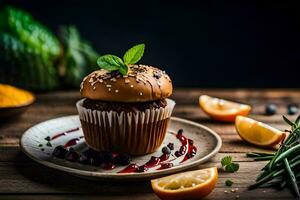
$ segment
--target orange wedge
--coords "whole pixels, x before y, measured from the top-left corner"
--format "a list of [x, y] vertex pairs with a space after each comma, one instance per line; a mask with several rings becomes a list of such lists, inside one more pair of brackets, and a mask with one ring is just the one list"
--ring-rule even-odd
[[185, 172], [172, 175], [152, 180], [151, 181], [152, 188], [158, 197], [164, 200], [178, 200], [189, 199], [189, 200], [202, 198], [206, 196], [212, 192], [217, 182], [218, 178], [218, 172], [216, 167], [212, 167], [214, 168], [210, 168], [193, 171]]
[[235, 124], [236, 129], [241, 138], [246, 141], [252, 144], [265, 147], [273, 147], [277, 144], [278, 144], [285, 138], [285, 134], [281, 131], [266, 124], [246, 117], [240, 116], [239, 115], [236, 119]]
[[199, 98], [199, 104], [203, 111], [213, 119], [220, 121], [230, 122], [234, 122], [237, 115], [247, 116], [248, 115], [251, 109], [252, 108], [248, 105], [238, 103], [222, 99], [212, 97], [205, 95], [201, 95]]

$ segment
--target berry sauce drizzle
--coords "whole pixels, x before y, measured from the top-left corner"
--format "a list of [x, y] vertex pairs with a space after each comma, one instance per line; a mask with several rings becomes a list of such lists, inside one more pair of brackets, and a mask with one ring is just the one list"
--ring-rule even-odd
[[[80, 154], [72, 149], [71, 147], [77, 144], [80, 140], [84, 138], [83, 136], [71, 139], [64, 144], [54, 149], [53, 156], [60, 158], [64, 158], [72, 162], [77, 162], [89, 165], [98, 166], [105, 170], [111, 170], [115, 168], [119, 165], [124, 166], [128, 166], [116, 173], [134, 173], [145, 172], [152, 168], [156, 167], [155, 171], [156, 170], [161, 170], [171, 168], [174, 166], [173, 160], [174, 161], [182, 157], [184, 158], [179, 163], [185, 162], [195, 156], [197, 152], [197, 148], [193, 144], [193, 140], [186, 138], [183, 134], [183, 130], [179, 129], [177, 133], [178, 134], [174, 134], [181, 143], [181, 145], [178, 150], [174, 150], [174, 144], [170, 143], [165, 147], [162, 150], [163, 153], [158, 157], [152, 156], [146, 163], [142, 165], [138, 165], [134, 163], [130, 163], [130, 157], [120, 153], [106, 151], [98, 152], [89, 148], [86, 152], [90, 151], [92, 155], [101, 153], [107, 158], [101, 161], [100, 162], [99, 157], [93, 158], [94, 157], [87, 158], [88, 156], [83, 152]], [[79, 130], [81, 128], [76, 128], [60, 133], [56, 134], [51, 137], [47, 136], [49, 142], [50, 141], [68, 134]], [[173, 153], [170, 151], [176, 151]]]
[[77, 144], [83, 137], [84, 136], [79, 136], [81, 137], [71, 139], [67, 142], [64, 144], [64, 146], [65, 148], [73, 146]]
[[[168, 160], [170, 156], [169, 154], [163, 153], [160, 157], [156, 157], [152, 156], [149, 161], [145, 163], [146, 164], [140, 166], [136, 164], [131, 164], [122, 170], [117, 173], [127, 173], [140, 172], [144, 172], [152, 168], [160, 165], [161, 166], [155, 170], [161, 170], [170, 168], [174, 166], [174, 164], [170, 161], [174, 161], [177, 158], [184, 156], [183, 160], [180, 163], [184, 162], [191, 158], [195, 156], [197, 152], [197, 148], [195, 147], [193, 143], [194, 143], [193, 140], [189, 139], [184, 136], [183, 135], [183, 131], [181, 128], [176, 135], [176, 137], [181, 143], [179, 150], [177, 150], [174, 154], [176, 158], [168, 161]], [[172, 146], [174, 146], [169, 144], [168, 147]]]
[[50, 141], [51, 141], [60, 137], [63, 136], [68, 135], [66, 134], [71, 133], [79, 130], [81, 128], [77, 127], [79, 128], [75, 128], [64, 132], [58, 133], [51, 137]]

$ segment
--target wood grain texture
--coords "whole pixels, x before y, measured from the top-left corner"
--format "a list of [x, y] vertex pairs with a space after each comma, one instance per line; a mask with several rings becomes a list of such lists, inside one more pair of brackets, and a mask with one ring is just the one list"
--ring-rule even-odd
[[[80, 99], [79, 92], [75, 91], [57, 91], [45, 94], [38, 94], [36, 103], [28, 109], [26, 113], [12, 120], [0, 121], [0, 199], [103, 199], [119, 199], [124, 200], [129, 199], [133, 200], [138, 199], [158, 199], [152, 192], [150, 185], [148, 181], [138, 182], [128, 182], [124, 183], [116, 182], [97, 182], [78, 178], [42, 166], [32, 161], [19, 151], [19, 138], [25, 130], [37, 123], [53, 118], [68, 115], [76, 114], [75, 102]], [[231, 155], [235, 161], [240, 162], [240, 170], [236, 173], [225, 173], [220, 170], [218, 185], [214, 191], [205, 199], [235, 199], [237, 195], [242, 199], [292, 199], [293, 197], [289, 190], [278, 191], [273, 189], [260, 189], [249, 191], [246, 187], [252, 183], [265, 162], [255, 162], [245, 157], [245, 153], [251, 151], [269, 151], [244, 143], [237, 135], [233, 125], [226, 123], [217, 123], [211, 120], [199, 109], [198, 102], [199, 95], [205, 94], [238, 101], [251, 104], [253, 107], [251, 117], [270, 124], [283, 130], [289, 127], [283, 123], [282, 115], [287, 113], [286, 106], [291, 103], [298, 103], [300, 98], [300, 91], [295, 89], [274, 90], [274, 89], [250, 89], [245, 90], [237, 89], [186, 89], [175, 89], [175, 93], [172, 97], [177, 103], [173, 115], [195, 121], [210, 127], [220, 135], [223, 141], [223, 145], [219, 154], [212, 159], [209, 163], [202, 165], [196, 168], [203, 168], [211, 166], [216, 166], [221, 167], [219, 163], [221, 158], [226, 155]], [[271, 116], [267, 116], [263, 115], [266, 103], [276, 103], [278, 106], [278, 114]], [[228, 189], [224, 183], [227, 179], [231, 179], [234, 183], [233, 187]], [[239, 188], [237, 192], [234, 193], [230, 191], [233, 188]], [[293, 120], [296, 116], [291, 117]]]

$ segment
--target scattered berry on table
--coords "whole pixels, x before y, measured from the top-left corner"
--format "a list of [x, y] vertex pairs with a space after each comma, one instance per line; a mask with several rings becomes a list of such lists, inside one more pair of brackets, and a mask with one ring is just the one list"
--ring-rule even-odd
[[274, 104], [267, 104], [265, 108], [265, 113], [268, 115], [272, 115], [276, 114], [277, 110], [277, 106]]
[[288, 105], [288, 113], [289, 115], [293, 115], [297, 113], [298, 111], [298, 107], [295, 105]]

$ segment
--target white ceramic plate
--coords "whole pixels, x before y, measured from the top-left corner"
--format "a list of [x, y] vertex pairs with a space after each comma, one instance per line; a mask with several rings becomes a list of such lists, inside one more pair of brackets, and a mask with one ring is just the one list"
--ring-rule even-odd
[[[69, 173], [74, 175], [92, 179], [120, 180], [127, 180], [148, 179], [176, 172], [184, 170], [198, 165], [207, 161], [219, 152], [222, 143], [221, 138], [212, 130], [204, 126], [194, 122], [178, 118], [172, 117], [168, 130], [168, 132], [162, 145], [156, 152], [143, 156], [133, 157], [131, 162], [140, 165], [144, 164], [153, 156], [160, 156], [162, 147], [167, 145], [170, 142], [174, 143], [175, 150], [173, 150], [168, 162], [172, 162], [173, 167], [165, 169], [158, 170], [159, 166], [151, 167], [147, 172], [121, 173], [117, 173], [126, 167], [121, 166], [111, 170], [105, 170], [100, 167], [81, 164], [77, 162], [71, 162], [64, 159], [60, 159], [52, 156], [52, 152], [56, 146], [65, 144], [73, 138], [78, 138], [83, 136], [79, 119], [77, 115], [73, 115], [49, 120], [36, 125], [26, 131], [23, 135], [20, 142], [22, 150], [24, 153], [37, 162], [49, 167]], [[194, 145], [197, 149], [197, 152], [195, 156], [183, 162], [184, 156], [177, 157], [173, 154], [180, 148], [181, 143], [176, 137], [175, 133], [177, 133], [178, 129], [184, 129], [184, 136], [194, 141]], [[81, 152], [87, 148], [83, 137], [75, 146], [73, 146], [76, 151]], [[76, 130], [68, 133], [51, 141], [51, 146], [46, 142], [48, 141], [44, 139], [49, 136], [51, 138], [59, 133], [63, 133], [72, 129]]]

